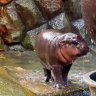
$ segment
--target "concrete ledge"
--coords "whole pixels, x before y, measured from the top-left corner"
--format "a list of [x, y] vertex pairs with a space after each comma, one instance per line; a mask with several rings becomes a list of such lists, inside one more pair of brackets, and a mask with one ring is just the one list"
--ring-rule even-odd
[[40, 82], [36, 83], [35, 81], [34, 83], [30, 82], [28, 83], [27, 81], [27, 84], [22, 83], [24, 84], [20, 84], [24, 86], [27, 88], [32, 91], [32, 92], [36, 94], [36, 96], [89, 96], [87, 95], [83, 95], [87, 93], [87, 88], [84, 88], [78, 84], [71, 84], [70, 86], [63, 88], [65, 89], [59, 90], [60, 89], [57, 90], [53, 88], [53, 87]]

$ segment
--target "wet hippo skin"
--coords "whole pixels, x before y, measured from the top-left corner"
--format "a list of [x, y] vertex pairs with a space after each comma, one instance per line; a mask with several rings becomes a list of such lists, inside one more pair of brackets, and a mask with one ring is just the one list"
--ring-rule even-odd
[[53, 30], [47, 30], [44, 32], [39, 33], [36, 39], [36, 43], [35, 48], [37, 54], [40, 59], [43, 66], [46, 79], [45, 81], [48, 82], [51, 80], [53, 81], [56, 88], [62, 88], [67, 85], [68, 85], [68, 73], [72, 64], [73, 61], [77, 59], [77, 58], [86, 54], [89, 50], [89, 48], [83, 38], [75, 34], [71, 33], [67, 33], [63, 34], [58, 32], [59, 31]]

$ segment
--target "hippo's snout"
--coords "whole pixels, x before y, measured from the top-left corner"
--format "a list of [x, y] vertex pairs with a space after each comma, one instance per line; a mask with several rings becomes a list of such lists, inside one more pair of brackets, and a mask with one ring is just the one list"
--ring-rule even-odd
[[89, 52], [89, 48], [87, 44], [80, 44], [80, 48], [79, 48], [81, 53], [80, 56], [85, 55]]

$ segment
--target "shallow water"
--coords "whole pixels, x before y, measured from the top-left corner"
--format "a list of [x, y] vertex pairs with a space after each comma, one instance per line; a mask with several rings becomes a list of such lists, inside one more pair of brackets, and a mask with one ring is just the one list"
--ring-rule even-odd
[[[15, 51], [11, 51], [7, 53], [6, 54], [5, 56], [7, 57], [4, 59], [0, 59], [0, 66], [15, 67], [13, 68], [18, 67], [28, 70], [31, 70], [33, 74], [31, 74], [35, 77], [33, 78], [37, 78], [38, 76], [42, 77], [43, 75], [42, 65], [41, 65], [39, 60], [35, 53], [36, 52], [29, 51], [23, 52]], [[96, 63], [96, 59], [95, 55], [93, 55], [89, 52], [86, 56], [79, 58], [74, 62], [72, 67], [70, 71], [69, 78], [74, 78], [82, 81], [82, 78], [83, 74], [84, 74], [91, 71], [96, 70], [96, 66], [95, 61]], [[92, 46], [91, 47], [96, 53], [95, 49], [96, 51], [96, 47]]]
[[[44, 90], [45, 89], [45, 83], [43, 83], [44, 86], [41, 86], [42, 84], [37, 82], [39, 81], [43, 82], [44, 80], [42, 65], [41, 65], [39, 60], [35, 53], [36, 52], [28, 51], [24, 52], [14, 51], [10, 51], [5, 54], [5, 58], [1, 58], [0, 61], [0, 67], [5, 68], [8, 72], [8, 73], [10, 76], [15, 78], [21, 85], [25, 85], [29, 87], [28, 88], [33, 90], [36, 89], [35, 91], [37, 92], [37, 91], [39, 92], [40, 90], [45, 93], [45, 92], [49, 92], [50, 94], [50, 89]], [[91, 54], [90, 51], [86, 56], [79, 58], [74, 62], [69, 73], [69, 78], [73, 80], [76, 80], [78, 84], [78, 82], [79, 80], [82, 84], [83, 80], [82, 78], [83, 74], [84, 74], [91, 71], [96, 70], [96, 63], [95, 65], [96, 60], [96, 56]], [[91, 47], [94, 51], [95, 53], [96, 51], [96, 47], [92, 46]], [[39, 85], [41, 89], [38, 89], [36, 86], [38, 83]], [[83, 96], [87, 96], [89, 95], [85, 95]], [[34, 82], [36, 83], [33, 83]]]
[[70, 78], [72, 76], [74, 76], [74, 78], [76, 78], [82, 81], [83, 79], [82, 78], [83, 74], [84, 74], [91, 71], [96, 70], [96, 46], [90, 46], [90, 48], [95, 52], [90, 52], [86, 55], [80, 58], [77, 58], [79, 59], [75, 61], [72, 67], [70, 72], [71, 74]]

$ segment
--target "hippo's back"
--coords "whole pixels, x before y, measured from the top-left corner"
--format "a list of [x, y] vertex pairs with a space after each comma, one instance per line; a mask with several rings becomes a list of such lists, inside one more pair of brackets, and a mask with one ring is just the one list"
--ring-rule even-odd
[[39, 33], [36, 39], [35, 48], [37, 54], [41, 60], [45, 62], [46, 58], [49, 57], [48, 54], [50, 50], [50, 45], [54, 38], [60, 34], [61, 33], [57, 33], [55, 29], [55, 31], [51, 30], [46, 30], [46, 32], [43, 32]]

